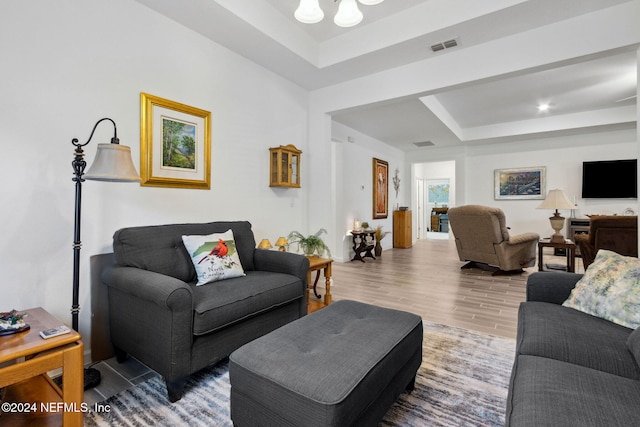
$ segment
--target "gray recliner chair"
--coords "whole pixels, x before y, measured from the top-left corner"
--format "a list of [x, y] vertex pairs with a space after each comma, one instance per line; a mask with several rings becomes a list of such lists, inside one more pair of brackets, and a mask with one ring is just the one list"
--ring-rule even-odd
[[517, 273], [522, 272], [522, 268], [534, 266], [536, 261], [536, 249], [540, 236], [536, 233], [529, 232], [514, 236], [510, 236], [506, 223], [504, 212], [498, 208], [476, 205], [457, 206], [448, 210], [449, 224], [454, 236], [459, 257], [461, 261], [470, 261], [461, 268], [470, 268], [475, 267], [492, 270], [494, 274]]

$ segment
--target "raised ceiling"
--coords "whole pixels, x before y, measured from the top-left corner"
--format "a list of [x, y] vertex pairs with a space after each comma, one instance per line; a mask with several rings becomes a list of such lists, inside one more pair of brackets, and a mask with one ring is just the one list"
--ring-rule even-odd
[[[627, 3], [638, 5], [636, 0], [391, 0], [372, 6], [359, 5], [365, 18], [357, 27], [339, 28], [331, 21], [338, 5], [332, 0], [319, 0], [326, 17], [321, 23], [309, 25], [297, 22], [292, 15], [300, 0], [136, 0], [141, 3], [194, 30], [307, 89], [315, 90], [372, 74], [473, 47], [498, 39], [513, 37], [585, 14], [600, 12]], [[436, 147], [464, 144], [473, 141], [492, 141], [552, 132], [573, 132], [586, 127], [630, 128], [636, 125], [636, 106], [638, 27], [619, 28], [609, 21], [612, 31], [627, 31], [635, 37], [634, 44], [515, 75], [506, 75], [455, 88], [443, 88], [435, 93], [387, 101], [379, 105], [366, 105], [333, 114], [333, 119], [367, 135], [405, 151], [430, 149], [413, 143], [429, 141]], [[431, 50], [431, 45], [455, 38], [459, 46], [435, 52]], [[540, 113], [535, 106], [542, 102], [550, 104], [548, 112]], [[500, 61], [500, 57], [515, 52], [498, 52], [486, 61]], [[571, 37], [571, 34], [561, 34], [557, 37]]]

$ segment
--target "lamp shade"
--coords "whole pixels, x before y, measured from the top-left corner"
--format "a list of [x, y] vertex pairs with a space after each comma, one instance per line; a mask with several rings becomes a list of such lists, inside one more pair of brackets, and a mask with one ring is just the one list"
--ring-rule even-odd
[[356, 0], [341, 0], [337, 13], [334, 18], [334, 23], [341, 27], [349, 27], [354, 26], [361, 22], [363, 18], [363, 14], [358, 8]]
[[385, 0], [359, 0], [360, 3], [364, 5], [375, 5], [380, 3]]
[[83, 178], [90, 180], [116, 182], [139, 182], [141, 179], [136, 170], [133, 164], [129, 147], [113, 143], [109, 144], [98, 144], [96, 156], [93, 163]]
[[279, 237], [276, 242], [275, 245], [278, 246], [287, 246], [288, 244], [288, 243], [287, 239], [283, 237]]
[[554, 189], [549, 191], [547, 196], [545, 200], [536, 208], [540, 209], [574, 209], [575, 205], [570, 201], [562, 190], [558, 189]]
[[258, 246], [259, 249], [270, 249], [273, 247], [268, 239], [262, 239]]
[[313, 24], [319, 22], [324, 18], [324, 14], [322, 10], [319, 6], [318, 0], [301, 0], [298, 7], [294, 13], [295, 18], [299, 21], [303, 23], [309, 24]]

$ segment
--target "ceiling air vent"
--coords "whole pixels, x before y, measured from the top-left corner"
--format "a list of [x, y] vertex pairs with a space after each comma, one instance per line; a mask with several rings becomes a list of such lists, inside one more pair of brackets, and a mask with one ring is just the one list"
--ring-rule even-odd
[[458, 42], [457, 38], [453, 38], [455, 39], [448, 40], [443, 42], [437, 43], [431, 46], [432, 51], [435, 52], [442, 51], [442, 50], [458, 46]]
[[433, 142], [429, 141], [423, 141], [421, 142], [414, 142], [413, 144], [418, 147], [423, 147], [432, 146], [436, 145]]

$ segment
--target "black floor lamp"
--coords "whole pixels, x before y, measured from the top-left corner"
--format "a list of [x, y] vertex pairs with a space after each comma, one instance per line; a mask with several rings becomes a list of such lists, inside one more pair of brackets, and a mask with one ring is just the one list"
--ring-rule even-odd
[[[117, 136], [117, 130], [115, 122], [109, 118], [103, 118], [96, 123], [87, 142], [82, 144], [75, 138], [71, 141], [75, 148], [75, 156], [72, 165], [74, 171], [75, 193], [75, 216], [73, 249], [74, 255], [72, 315], [72, 326], [74, 330], [79, 331], [78, 316], [80, 310], [79, 303], [79, 279], [81, 239], [80, 241], [82, 181], [89, 180], [117, 182], [137, 182], [141, 180], [133, 164], [129, 147], [120, 145]], [[98, 144], [96, 156], [93, 163], [85, 175], [86, 163], [83, 148], [90, 142], [98, 125], [104, 121], [110, 121], [114, 127], [114, 134], [110, 144]], [[85, 370], [85, 390], [100, 384], [100, 371], [91, 368]]]

